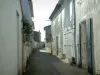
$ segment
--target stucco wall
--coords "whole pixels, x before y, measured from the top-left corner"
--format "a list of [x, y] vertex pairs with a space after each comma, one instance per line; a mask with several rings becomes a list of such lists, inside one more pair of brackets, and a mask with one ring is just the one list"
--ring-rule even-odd
[[[21, 36], [21, 18], [22, 18], [20, 6], [20, 0], [0, 0], [0, 75], [17, 75], [19, 69], [21, 69], [21, 58], [22, 60], [21, 55], [22, 57], [21, 53], [22, 51]], [[17, 19], [17, 15], [16, 11], [18, 12], [19, 16], [19, 23], [16, 22], [18, 22]], [[19, 31], [17, 33], [17, 27]], [[18, 36], [16, 35], [19, 34]], [[20, 38], [17, 38], [18, 37]]]
[[[63, 35], [62, 22], [62, 12], [61, 14], [62, 9], [63, 8], [59, 9], [58, 13], [57, 11], [56, 14], [52, 20], [51, 26], [52, 36], [53, 38], [52, 47], [53, 52], [56, 56], [57, 52], [57, 43], [58, 45], [58, 54], [61, 55], [62, 55], [63, 47]], [[58, 39], [58, 44], [57, 41], [57, 37]]]
[[33, 49], [32, 48], [31, 43], [30, 46], [28, 46], [24, 44], [24, 68], [25, 68], [27, 64], [26, 64], [28, 59], [31, 54]]
[[48, 42], [47, 44], [46, 42], [46, 51], [49, 53], [51, 53], [52, 48], [52, 44], [51, 46], [52, 42]]
[[34, 50], [40, 48], [40, 43], [35, 41], [33, 43], [33, 48]]
[[[79, 23], [84, 20], [86, 20], [90, 18], [94, 19], [93, 20], [93, 34], [94, 48], [94, 67], [92, 68], [95, 68], [95, 72], [98, 74], [100, 74], [100, 46], [99, 48], [100, 44], [100, 32], [99, 34], [100, 30], [100, 24], [99, 26], [100, 22], [99, 19], [100, 21], [100, 15], [99, 17], [100, 13], [100, 0], [81, 0], [83, 1], [79, 0], [76, 0], [76, 40], [77, 50], [77, 54], [78, 56], [77, 56], [79, 60], [79, 55], [78, 55], [79, 49], [79, 45], [78, 47], [79, 41]], [[77, 61], [78, 63], [78, 60]]]
[[[74, 18], [73, 15], [74, 17], [73, 5], [72, 8], [71, 8], [70, 7], [70, 2], [72, 1], [68, 0], [64, 0], [64, 1], [61, 5], [61, 6], [55, 14], [52, 20], [52, 28], [51, 26], [52, 29], [53, 43], [52, 47], [55, 52], [54, 51], [55, 55], [57, 51], [57, 44], [56, 35], [58, 38], [58, 51], [60, 56], [63, 54], [65, 54], [67, 59], [71, 58], [70, 59], [73, 57], [75, 57], [74, 41]], [[73, 10], [71, 12], [70, 13], [70, 8], [71, 9]], [[73, 14], [69, 14], [71, 13], [72, 13]], [[69, 16], [71, 15], [71, 17]], [[70, 26], [70, 30], [69, 28]]]
[[[70, 63], [67, 61], [70, 61], [72, 57], [75, 57], [75, 53], [74, 42], [74, 9], [73, 11], [74, 7], [73, 4], [73, 0], [65, 0], [64, 5], [64, 19], [63, 32], [63, 44], [64, 42], [63, 47], [63, 54], [65, 54], [66, 58], [66, 62]], [[72, 6], [71, 4], [72, 1]]]

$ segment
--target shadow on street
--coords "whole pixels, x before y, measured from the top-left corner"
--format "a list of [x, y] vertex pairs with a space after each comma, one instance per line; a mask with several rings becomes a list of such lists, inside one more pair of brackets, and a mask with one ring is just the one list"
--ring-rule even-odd
[[[24, 75], [61, 75], [60, 72], [58, 72], [54, 66], [51, 64], [56, 63], [61, 63], [61, 62], [58, 58], [54, 56], [49, 54], [49, 53], [44, 52], [46, 51], [42, 52], [41, 53], [38, 49], [38, 51], [32, 53], [32, 55], [31, 55], [29, 60], [27, 66], [26, 72], [24, 72]], [[42, 51], [43, 51], [43, 50], [42, 49]]]
[[67, 64], [58, 59], [56, 56], [52, 55], [50, 55], [50, 54], [45, 52], [45, 50], [41, 50], [39, 51], [38, 49], [37, 51], [32, 53], [29, 60], [27, 64], [27, 67], [25, 68], [27, 68], [23, 75], [90, 75], [86, 70], [77, 68], [69, 65], [70, 64]]

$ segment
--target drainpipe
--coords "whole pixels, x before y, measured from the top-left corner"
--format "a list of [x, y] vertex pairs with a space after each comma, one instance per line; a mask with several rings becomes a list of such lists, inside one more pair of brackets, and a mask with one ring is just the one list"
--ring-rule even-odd
[[74, 12], [74, 42], [75, 54], [75, 61], [77, 65], [77, 55], [76, 42], [76, 13], [75, 4], [75, 0], [73, 0]]
[[[22, 33], [22, 75], [24, 71], [24, 42], [23, 44], [24, 37], [23, 30]], [[22, 0], [20, 0], [20, 4], [22, 16], [22, 20], [20, 21], [23, 22], [23, 17], [22, 4]], [[24, 23], [22, 23], [22, 24], [23, 24]], [[23, 26], [22, 27], [23, 29]]]

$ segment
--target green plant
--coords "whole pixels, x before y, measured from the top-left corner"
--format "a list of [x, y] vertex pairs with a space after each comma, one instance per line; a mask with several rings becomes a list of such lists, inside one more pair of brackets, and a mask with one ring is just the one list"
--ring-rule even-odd
[[32, 32], [32, 26], [27, 20], [23, 20], [23, 27], [24, 39], [24, 43], [26, 43], [27, 41], [27, 43], [31, 42], [31, 38], [33, 30]]

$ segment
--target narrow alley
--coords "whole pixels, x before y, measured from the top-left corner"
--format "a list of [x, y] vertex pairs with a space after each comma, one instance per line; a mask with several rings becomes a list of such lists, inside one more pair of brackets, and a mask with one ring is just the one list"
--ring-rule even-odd
[[0, 0], [0, 75], [100, 75], [100, 15], [100, 0]]
[[86, 70], [80, 69], [76, 67], [73, 66], [73, 67], [63, 62], [57, 58], [57, 57], [45, 52], [45, 50], [41, 50], [36, 52], [35, 53], [34, 51], [30, 57], [29, 64], [28, 62], [26, 73], [25, 71], [24, 75], [90, 75]]

